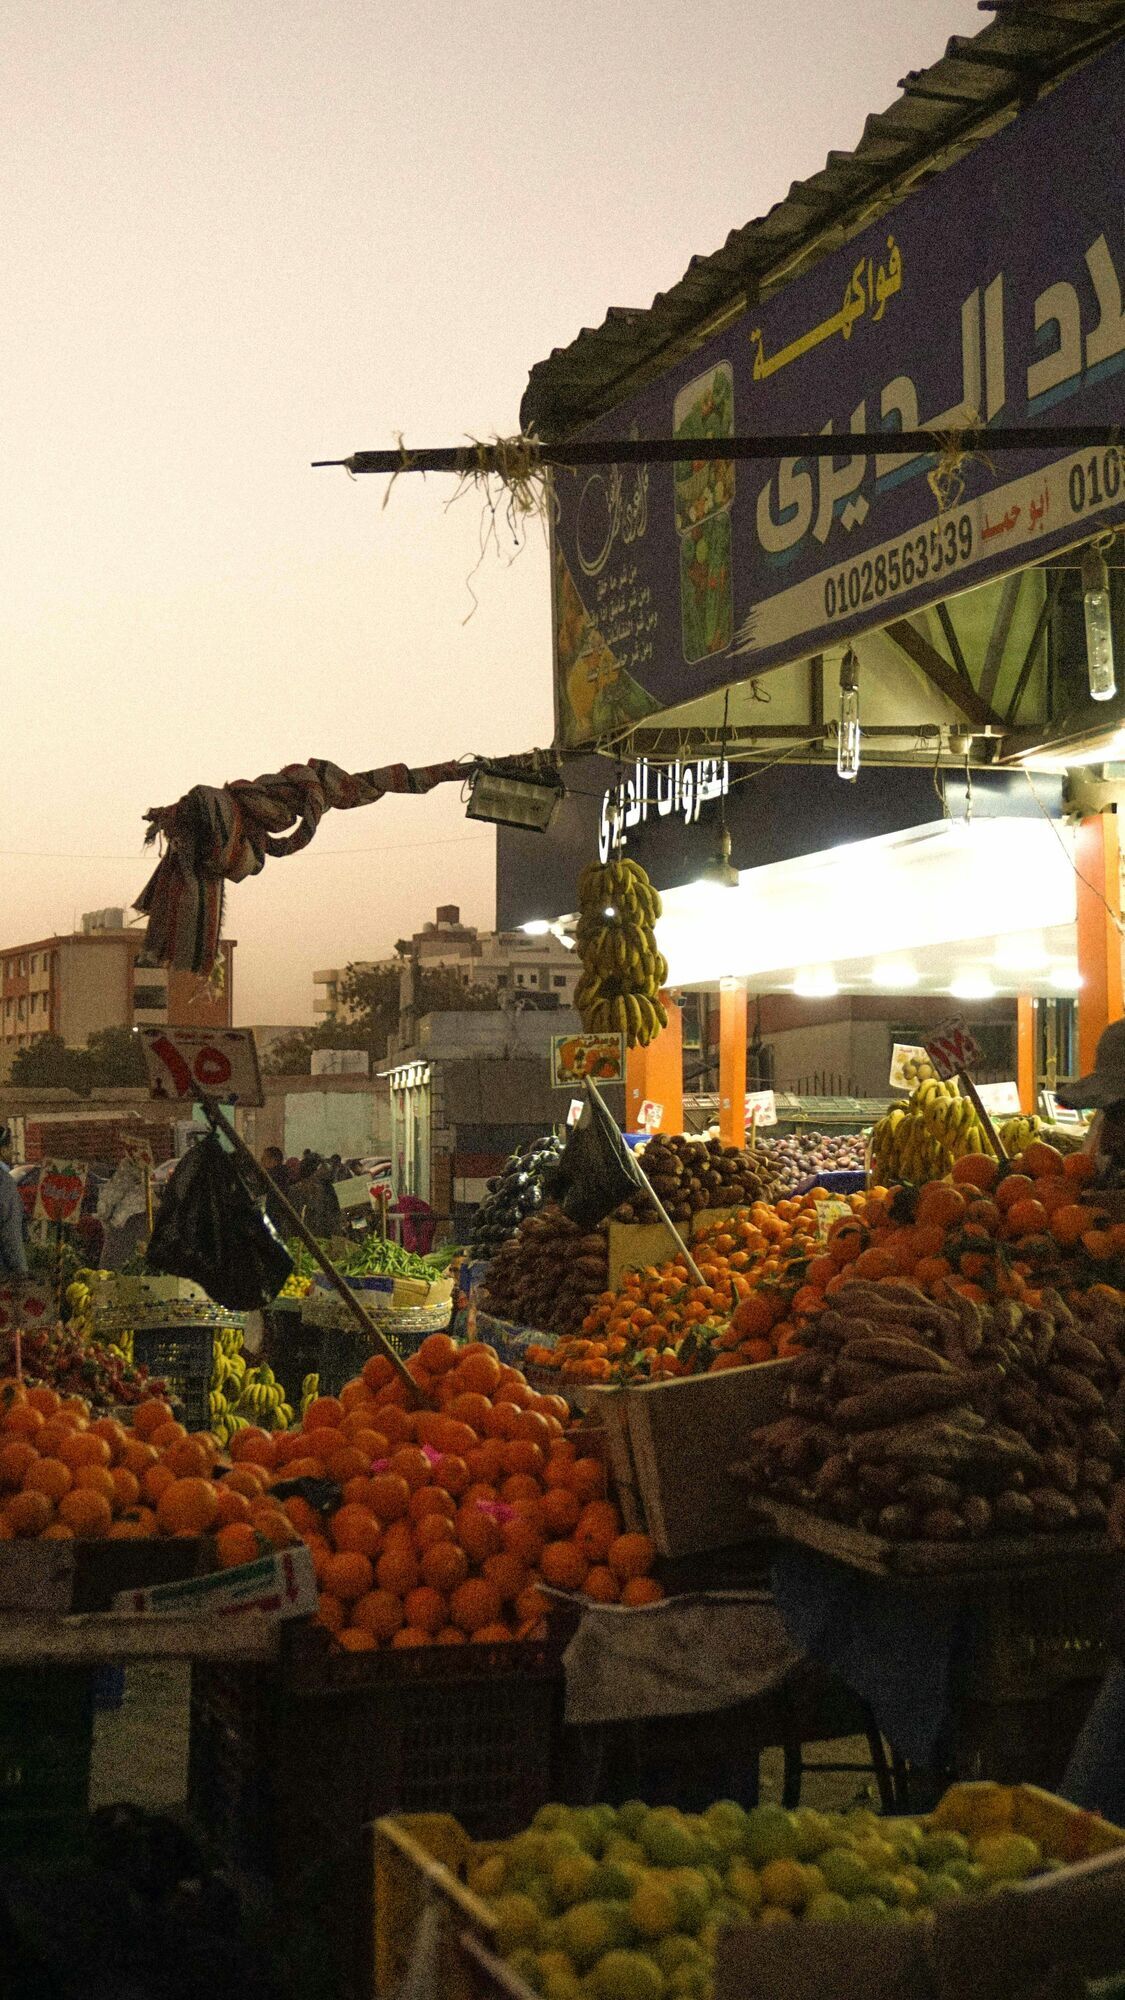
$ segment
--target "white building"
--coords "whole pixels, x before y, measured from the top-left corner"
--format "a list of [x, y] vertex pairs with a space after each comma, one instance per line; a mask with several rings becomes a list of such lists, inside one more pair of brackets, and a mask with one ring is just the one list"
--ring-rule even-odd
[[[491, 987], [507, 1000], [522, 994], [547, 997], [560, 1007], [569, 1006], [582, 968], [575, 955], [550, 934], [534, 937], [523, 932], [482, 932], [461, 922], [458, 906], [439, 906], [435, 921], [427, 924], [410, 940], [410, 951], [382, 961], [354, 961], [357, 971], [401, 970], [415, 953], [422, 972], [445, 971], [457, 977], [465, 987]], [[313, 972], [314, 1008], [318, 1021], [345, 1022], [348, 1015], [341, 996], [346, 967], [336, 967]]]

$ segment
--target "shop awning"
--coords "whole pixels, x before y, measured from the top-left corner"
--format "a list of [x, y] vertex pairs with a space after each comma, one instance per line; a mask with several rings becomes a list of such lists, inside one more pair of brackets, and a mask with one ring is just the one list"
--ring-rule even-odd
[[758, 991], [790, 991], [810, 997], [907, 991], [973, 1001], [1025, 993], [1047, 996], [1077, 992], [1075, 836], [1069, 826], [1042, 819], [939, 821], [902, 833], [834, 847], [817, 854], [741, 872], [736, 890], [698, 884], [667, 892], [657, 937], [670, 965], [669, 985], [714, 987], [730, 977]]

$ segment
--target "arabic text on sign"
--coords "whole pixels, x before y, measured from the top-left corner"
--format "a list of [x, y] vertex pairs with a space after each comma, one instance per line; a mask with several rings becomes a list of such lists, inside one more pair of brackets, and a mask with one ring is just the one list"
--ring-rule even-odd
[[650, 820], [681, 814], [687, 826], [698, 822], [703, 805], [726, 794], [729, 789], [729, 765], [725, 760], [707, 759], [691, 764], [650, 765], [647, 760], [637, 761], [629, 775], [603, 795], [599, 823], [599, 856], [604, 864], [612, 852], [626, 844], [628, 833]]

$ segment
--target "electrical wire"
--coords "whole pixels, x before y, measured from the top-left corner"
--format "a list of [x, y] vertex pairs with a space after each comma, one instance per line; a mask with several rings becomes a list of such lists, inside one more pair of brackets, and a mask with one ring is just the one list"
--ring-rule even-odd
[[1036, 790], [1030, 771], [1024, 766], [1023, 772], [1037, 809], [1053, 832], [1078, 882], [1100, 901], [1120, 937], [1125, 937], [1125, 923], [1099, 888], [1081, 873], [1060, 834], [1057, 825], [1045, 808]]

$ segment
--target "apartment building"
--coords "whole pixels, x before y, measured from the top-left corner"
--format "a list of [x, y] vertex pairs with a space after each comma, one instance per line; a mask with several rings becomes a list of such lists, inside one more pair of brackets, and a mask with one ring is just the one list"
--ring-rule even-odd
[[[524, 932], [483, 932], [461, 923], [459, 906], [439, 906], [434, 919], [412, 937], [396, 957], [380, 961], [355, 961], [358, 970], [400, 970], [415, 955], [423, 972], [446, 971], [458, 977], [463, 985], [493, 987], [505, 998], [518, 999], [519, 995], [550, 996], [560, 1006], [570, 1005], [581, 968], [575, 955], [550, 934], [535, 937]], [[314, 1011], [318, 1020], [344, 1024], [348, 1018], [341, 992], [347, 969], [341, 966], [314, 972]]]
[[232, 1025], [234, 941], [223, 941], [224, 978], [221, 986], [209, 986], [195, 975], [145, 963], [143, 928], [126, 926], [124, 909], [110, 909], [84, 914], [79, 931], [0, 948], [0, 1074], [6, 1074], [16, 1052], [48, 1034], [60, 1035], [69, 1047], [83, 1048], [91, 1034], [105, 1029], [169, 1023], [184, 1026], [216, 1027]]

